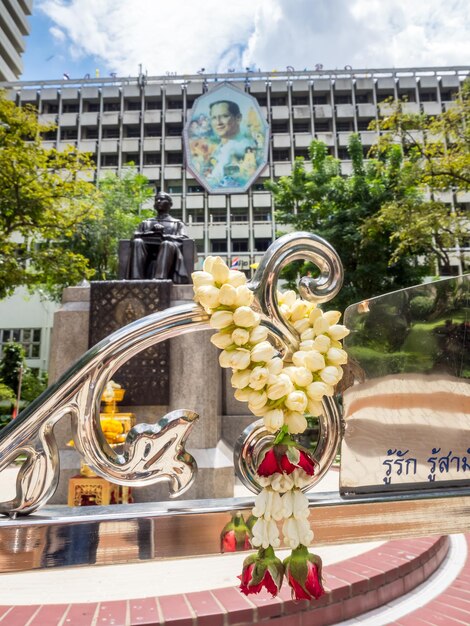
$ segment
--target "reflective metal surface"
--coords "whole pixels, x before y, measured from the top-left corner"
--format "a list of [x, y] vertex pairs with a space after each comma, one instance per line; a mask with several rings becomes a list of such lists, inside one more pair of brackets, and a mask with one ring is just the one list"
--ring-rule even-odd
[[[339, 445], [341, 441], [342, 425], [340, 412], [334, 398], [325, 397], [323, 404], [324, 412], [318, 419], [319, 430], [317, 444], [313, 453], [309, 451], [317, 464], [315, 474], [301, 491], [307, 492], [322, 479], [335, 459]], [[256, 479], [256, 471], [259, 455], [274, 441], [274, 436], [266, 430], [262, 420], [258, 420], [247, 427], [235, 443], [233, 456], [235, 470], [238, 476], [245, 486], [253, 492], [258, 493], [262, 488]]]
[[[163, 480], [169, 482], [170, 496], [181, 494], [191, 486], [196, 468], [195, 460], [184, 450], [184, 443], [197, 414], [183, 409], [168, 414], [155, 425], [140, 424], [131, 429], [120, 453], [108, 445], [101, 430], [99, 416], [100, 400], [106, 385], [116, 371], [133, 356], [150, 346], [184, 333], [208, 329], [208, 316], [196, 303], [174, 307], [141, 319], [122, 328], [93, 347], [52, 386], [47, 390], [0, 433], [0, 472], [21, 455], [26, 457], [17, 478], [15, 498], [0, 504], [0, 512], [12, 516], [30, 513], [46, 503], [56, 489], [60, 469], [58, 450], [53, 431], [54, 425], [67, 414], [72, 418], [75, 446], [95, 473], [115, 483], [127, 486], [138, 486]], [[320, 279], [303, 279], [302, 288], [305, 297], [321, 302], [332, 298], [341, 288], [342, 272], [339, 257], [329, 244], [313, 234], [293, 233], [276, 240], [267, 251], [249, 287], [255, 292], [255, 304], [270, 332], [272, 339], [286, 359], [298, 346], [298, 334], [281, 318], [276, 299], [277, 280], [282, 266], [301, 258], [316, 263], [321, 271]], [[336, 442], [338, 420], [335, 416], [326, 423], [321, 436]], [[319, 448], [318, 461], [325, 471], [331, 461], [331, 445], [324, 444]], [[246, 484], [253, 484], [245, 473], [240, 475]], [[329, 403], [326, 410], [332, 412]]]
[[[236, 510], [248, 518], [253, 502], [247, 499], [216, 500], [175, 502], [169, 509], [168, 503], [154, 503], [73, 508], [59, 507], [47, 507], [28, 517], [19, 517], [14, 520], [0, 518], [0, 570], [6, 572], [84, 565], [103, 565], [220, 554], [220, 532]], [[310, 500], [310, 520], [315, 530], [315, 545], [328, 545], [452, 533], [468, 532], [468, 512], [470, 508], [470, 488], [455, 490], [440, 490], [432, 493], [368, 496], [350, 499], [342, 498], [336, 493], [315, 494]]]
[[342, 493], [385, 492], [413, 489], [440, 489], [450, 486], [468, 486], [470, 482], [470, 274], [461, 277], [442, 280], [384, 295], [349, 307], [345, 314], [345, 322], [352, 332], [345, 341], [356, 383], [343, 393], [345, 429], [341, 452], [341, 489]]

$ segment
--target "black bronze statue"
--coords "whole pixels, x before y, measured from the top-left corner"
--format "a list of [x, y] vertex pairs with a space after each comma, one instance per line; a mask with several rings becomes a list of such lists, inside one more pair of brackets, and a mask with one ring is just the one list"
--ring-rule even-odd
[[183, 256], [182, 249], [183, 241], [188, 239], [184, 223], [180, 220], [173, 218], [170, 214], [172, 203], [170, 195], [164, 192], [157, 192], [154, 206], [157, 213], [156, 217], [144, 220], [139, 226], [132, 241], [127, 275], [128, 279], [172, 279], [174, 283], [190, 283], [189, 274]]

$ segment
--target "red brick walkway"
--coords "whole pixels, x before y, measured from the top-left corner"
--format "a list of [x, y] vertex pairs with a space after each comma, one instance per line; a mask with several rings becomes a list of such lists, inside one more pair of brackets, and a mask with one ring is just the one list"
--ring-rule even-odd
[[[226, 626], [266, 622], [267, 626], [325, 626], [358, 616], [400, 597], [426, 580], [440, 565], [447, 554], [449, 543], [447, 537], [391, 541], [373, 550], [336, 564], [324, 568], [328, 593], [317, 602], [292, 602], [289, 589], [285, 586], [278, 598], [272, 598], [266, 593], [245, 597], [234, 587], [155, 598], [70, 605], [0, 606], [0, 626], [161, 626]], [[395, 623], [400, 626], [446, 625], [457, 626], [470, 625], [470, 562], [459, 577], [434, 602]]]

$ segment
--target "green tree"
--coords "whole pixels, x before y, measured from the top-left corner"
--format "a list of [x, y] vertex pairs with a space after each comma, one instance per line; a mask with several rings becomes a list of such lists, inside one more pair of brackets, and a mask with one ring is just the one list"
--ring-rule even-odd
[[124, 169], [120, 175], [111, 175], [101, 180], [98, 184], [99, 197], [98, 202], [98, 215], [90, 219], [86, 219], [77, 227], [71, 243], [72, 250], [88, 259], [90, 268], [94, 271], [94, 279], [108, 280], [117, 278], [118, 262], [118, 243], [120, 239], [125, 239], [130, 237], [143, 217], [150, 216], [151, 212], [143, 208], [151, 197], [153, 192], [146, 177], [138, 173], [135, 167], [130, 166]]
[[[313, 141], [310, 147], [311, 171], [306, 170], [304, 159], [296, 159], [292, 174], [273, 182], [266, 183], [267, 188], [273, 193], [277, 220], [280, 224], [288, 224], [295, 229], [314, 233], [324, 238], [333, 245], [341, 257], [345, 271], [344, 287], [332, 304], [340, 308], [369, 297], [414, 284], [426, 273], [426, 269], [419, 265], [414, 257], [402, 256], [389, 265], [395, 247], [390, 240], [391, 232], [383, 228], [376, 228], [375, 233], [362, 231], [368, 218], [377, 214], [384, 203], [416, 192], [402, 171], [403, 158], [400, 147], [391, 145], [375, 159], [364, 162], [362, 145], [357, 135], [351, 135], [348, 148], [352, 164], [352, 173], [348, 176], [341, 176], [340, 161], [328, 155], [326, 146], [321, 142]], [[306, 273], [311, 267], [301, 267], [293, 265], [288, 270], [287, 278], [293, 281], [299, 271]]]
[[13, 391], [16, 396], [18, 390], [21, 371], [26, 369], [25, 360], [25, 351], [21, 344], [15, 342], [11, 342], [4, 345], [3, 350], [3, 356], [0, 362], [0, 381], [2, 382]]
[[5, 92], [0, 91], [0, 299], [10, 295], [17, 286], [24, 285], [31, 291], [41, 289], [57, 296], [64, 286], [74, 284], [91, 275], [84, 257], [71, 251], [67, 246], [77, 224], [85, 218], [93, 216], [95, 201], [94, 186], [84, 180], [81, 174], [94, 168], [90, 155], [81, 153], [70, 147], [61, 152], [43, 147], [40, 136], [52, 128], [38, 123], [36, 110], [30, 106], [19, 107], [6, 98]]
[[[403, 151], [403, 163], [410, 181], [417, 188], [429, 194], [429, 201], [425, 203], [416, 195], [394, 198], [383, 205], [379, 213], [366, 227], [372, 230], [388, 230], [393, 232], [392, 239], [395, 246], [395, 252], [392, 261], [403, 255], [423, 255], [435, 264], [436, 258], [441, 268], [448, 268], [451, 260], [449, 250], [465, 246], [470, 234], [468, 216], [456, 206], [449, 208], [449, 204], [441, 201], [440, 192], [451, 192], [456, 197], [457, 191], [470, 191], [470, 79], [463, 84], [456, 100], [449, 109], [436, 116], [423, 114], [407, 114], [403, 102], [393, 102], [391, 114], [383, 118], [376, 124], [382, 135], [375, 152], [379, 156], [393, 144], [399, 144]], [[461, 251], [461, 264], [464, 269], [468, 260]]]

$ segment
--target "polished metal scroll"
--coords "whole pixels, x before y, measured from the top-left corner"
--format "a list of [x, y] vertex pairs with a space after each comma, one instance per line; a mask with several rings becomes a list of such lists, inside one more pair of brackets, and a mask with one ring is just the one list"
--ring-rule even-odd
[[[107, 383], [121, 366], [136, 354], [150, 346], [182, 334], [207, 329], [209, 317], [198, 304], [189, 304], [174, 307], [138, 320], [119, 330], [93, 347], [52, 386], [47, 390], [0, 433], [0, 473], [19, 456], [25, 457], [17, 478], [15, 498], [0, 504], [0, 512], [12, 516], [30, 513], [46, 503], [56, 489], [60, 470], [58, 450], [53, 431], [55, 424], [66, 415], [71, 416], [76, 447], [86, 463], [99, 475], [115, 483], [127, 486], [139, 486], [163, 480], [169, 482], [171, 496], [177, 496], [188, 489], [194, 479], [196, 468], [195, 460], [184, 450], [185, 441], [197, 416], [194, 412], [182, 409], [168, 414], [155, 425], [139, 424], [130, 430], [120, 452], [107, 444], [100, 427], [99, 414], [100, 400]], [[276, 346], [287, 360], [298, 347], [298, 336], [294, 328], [282, 319], [277, 303], [276, 286], [280, 270], [289, 262], [300, 259], [315, 263], [320, 271], [319, 279], [303, 278], [301, 288], [303, 296], [310, 300], [321, 302], [331, 299], [341, 288], [343, 273], [338, 255], [327, 242], [310, 233], [293, 233], [276, 240], [267, 251], [249, 287], [255, 292], [255, 304]], [[323, 474], [333, 459], [332, 453], [340, 436], [338, 415], [329, 401], [325, 406], [325, 414], [332, 416], [323, 421], [321, 442], [314, 454]], [[242, 480], [253, 487], [249, 466], [241, 474]]]
[[451, 489], [470, 486], [470, 274], [456, 278], [446, 279], [380, 296], [349, 307], [345, 314], [345, 322], [352, 332], [345, 341], [356, 382], [343, 393], [345, 432], [342, 444], [340, 489], [343, 494], [376, 493], [390, 493], [407, 490]]

